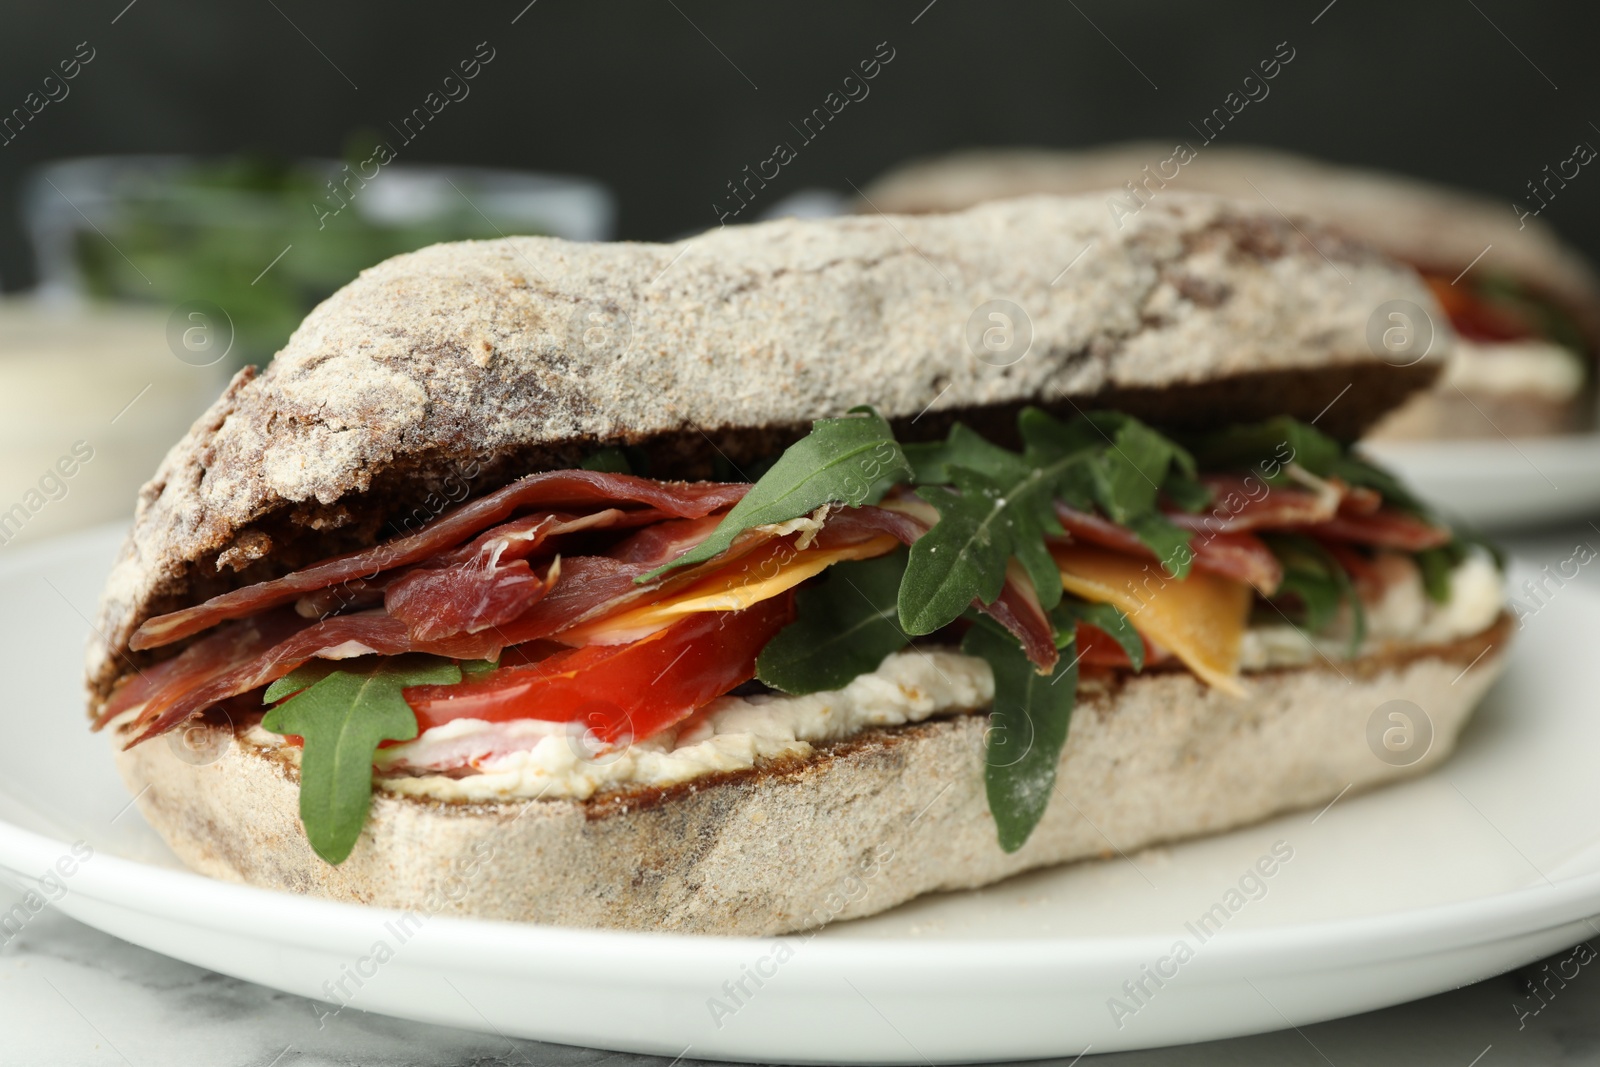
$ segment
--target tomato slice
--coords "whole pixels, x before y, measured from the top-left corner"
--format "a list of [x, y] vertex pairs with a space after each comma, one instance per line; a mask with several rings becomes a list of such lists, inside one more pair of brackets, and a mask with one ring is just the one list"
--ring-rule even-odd
[[1483, 342], [1501, 342], [1519, 340], [1539, 335], [1537, 329], [1516, 307], [1493, 301], [1469, 289], [1457, 287], [1440, 276], [1427, 276], [1426, 281], [1448, 316], [1455, 331], [1465, 339]]
[[[1099, 628], [1087, 623], [1079, 622], [1076, 628], [1077, 656], [1080, 663], [1086, 666], [1110, 667], [1131, 669], [1132, 664], [1122, 646], [1113, 638]], [[1170, 657], [1162, 650], [1153, 646], [1140, 635], [1145, 647], [1145, 663], [1152, 664], [1162, 662]]]
[[793, 593], [787, 592], [739, 611], [697, 613], [637, 641], [616, 645], [595, 645], [557, 652], [532, 664], [504, 666], [456, 685], [411, 687], [403, 692], [423, 731], [463, 717], [501, 722], [519, 719], [584, 723], [605, 743], [645, 739], [680, 722], [702, 706], [754, 677], [756, 658], [764, 645], [794, 618]]

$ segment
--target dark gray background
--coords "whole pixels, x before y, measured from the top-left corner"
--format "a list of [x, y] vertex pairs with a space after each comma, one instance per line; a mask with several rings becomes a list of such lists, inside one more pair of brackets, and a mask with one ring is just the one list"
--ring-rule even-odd
[[[135, 0], [42, 4], [8, 0], [0, 22], [0, 113], [8, 112], [84, 39], [98, 51], [63, 102], [50, 104], [0, 155], [0, 278], [10, 290], [30, 283], [31, 271], [16, 219], [18, 176], [34, 162], [79, 154], [255, 149], [290, 155], [336, 155], [349, 131], [398, 120], [484, 39], [498, 51], [467, 100], [446, 109], [404, 153], [409, 161], [475, 163], [580, 173], [600, 177], [620, 196], [622, 237], [664, 239], [714, 223], [712, 204], [744, 164], [755, 164], [881, 40], [897, 50], [865, 101], [849, 106], [763, 194], [773, 199], [810, 185], [847, 191], [909, 155], [983, 144], [1079, 145], [1138, 136], [1180, 139], [1282, 40], [1298, 53], [1265, 100], [1245, 108], [1218, 143], [1265, 143], [1460, 183], [1512, 202], [1544, 166], [1566, 158], [1579, 139], [1600, 145], [1595, 4], [1454, 0], [1431, 3], [1361, 0], [1242, 0], [1220, 3], [1078, 1], [1053, 3], [893, 0], [872, 3], [679, 0], [539, 0], [512, 24], [528, 0], [486, 3]], [[1600, 174], [1583, 171], [1544, 214], [1590, 254], [1600, 253]]]

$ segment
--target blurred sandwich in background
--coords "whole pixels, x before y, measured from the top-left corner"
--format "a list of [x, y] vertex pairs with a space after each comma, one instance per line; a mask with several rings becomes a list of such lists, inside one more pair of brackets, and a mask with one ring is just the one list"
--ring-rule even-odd
[[1290, 216], [1309, 216], [1370, 243], [1419, 270], [1437, 297], [1459, 339], [1438, 384], [1389, 415], [1369, 436], [1392, 439], [1546, 436], [1590, 431], [1596, 427], [1596, 355], [1600, 350], [1600, 280], [1586, 260], [1525, 207], [1406, 177], [1330, 164], [1275, 150], [1135, 142], [1079, 151], [1024, 149], [977, 150], [907, 163], [882, 176], [865, 189], [861, 210], [912, 214], [955, 211], [980, 202], [1036, 194], [1080, 195], [1104, 190], [1108, 216], [1119, 225], [1170, 190], [1211, 193], [1262, 202]]

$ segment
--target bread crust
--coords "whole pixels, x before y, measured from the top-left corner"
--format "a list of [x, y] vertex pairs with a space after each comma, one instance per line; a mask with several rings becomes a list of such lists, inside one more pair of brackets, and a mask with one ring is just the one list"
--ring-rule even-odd
[[[1349, 437], [1436, 373], [1435, 358], [1405, 369], [1383, 363], [1365, 339], [1369, 315], [1393, 298], [1435, 306], [1417, 278], [1359, 242], [1290, 223], [1271, 210], [1176, 194], [1117, 228], [1099, 200], [1033, 198], [942, 217], [787, 221], [718, 230], [674, 245], [586, 244], [531, 237], [434, 246], [372, 267], [312, 312], [264, 374], [246, 369], [170, 453], [140, 495], [133, 530], [115, 561], [86, 663], [92, 705], [102, 700], [117, 677], [148, 659], [128, 653], [127, 640], [144, 618], [393, 534], [389, 524], [456, 480], [480, 492], [534, 470], [572, 465], [596, 442], [647, 441], [662, 473], [705, 476], [717, 451], [737, 462], [794, 440], [810, 421], [869, 402], [913, 433], [934, 433], [950, 415], [1038, 402], [1066, 409], [1108, 396], [1181, 415], [1189, 386], [1222, 397], [1203, 406], [1209, 421], [1286, 414], [1312, 419], [1354, 382], [1318, 427]], [[1000, 298], [1024, 308], [1033, 330], [1028, 353], [1006, 367], [982, 363], [967, 344], [968, 321], [982, 304]], [[607, 343], [603, 327], [626, 321], [627, 345]]]
[[[982, 783], [985, 716], [964, 714], [894, 729], [868, 731], [815, 753], [666, 789], [635, 789], [589, 799], [455, 804], [378, 792], [367, 828], [346, 863], [332, 868], [312, 854], [297, 819], [298, 781], [293, 761], [238, 741], [209, 766], [191, 766], [160, 740], [118, 754], [119, 767], [143, 814], [190, 868], [221, 879], [404, 910], [579, 927], [752, 935], [778, 934], [881, 911], [927, 892], [980, 886], [1026, 870], [1225, 830], [1433, 768], [1447, 756], [1472, 709], [1502, 669], [1513, 619], [1506, 614], [1482, 633], [1442, 645], [1399, 647], [1360, 659], [1251, 674], [1246, 699], [1221, 695], [1182, 670], [1086, 675], [1060, 766], [1058, 793], [1029, 842], [1013, 855], [999, 850]], [[1432, 723], [1433, 744], [1422, 759], [1404, 768], [1382, 761], [1368, 745], [1368, 720], [1389, 700], [1410, 700]]]

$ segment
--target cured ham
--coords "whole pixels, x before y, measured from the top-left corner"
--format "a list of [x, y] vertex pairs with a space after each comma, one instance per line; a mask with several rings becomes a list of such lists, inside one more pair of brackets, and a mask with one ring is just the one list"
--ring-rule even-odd
[[1314, 526], [1292, 528], [1293, 532], [1310, 534], [1324, 540], [1348, 542], [1373, 547], [1415, 552], [1442, 546], [1450, 542], [1453, 536], [1450, 530], [1432, 525], [1414, 515], [1391, 508], [1383, 508], [1366, 515], [1344, 514]]
[[[1264, 596], [1271, 596], [1282, 583], [1282, 566], [1264, 542], [1251, 532], [1209, 532], [1198, 534], [1191, 540], [1192, 564], [1196, 569], [1241, 581], [1253, 587]], [[1156, 553], [1146, 546], [1129, 530], [1099, 516], [1058, 504], [1057, 515], [1069, 536], [1085, 542], [1154, 561], [1158, 559]]]
[[1383, 496], [1375, 490], [1365, 487], [1344, 485], [1340, 482], [1342, 494], [1339, 506], [1339, 514], [1369, 515], [1379, 510], [1383, 503]]
[[1199, 479], [1212, 493], [1213, 503], [1210, 509], [1197, 514], [1173, 510], [1167, 513], [1168, 519], [1181, 528], [1202, 533], [1228, 533], [1259, 529], [1281, 528], [1293, 524], [1313, 524], [1332, 518], [1339, 510], [1343, 494], [1341, 483], [1330, 481], [1323, 483], [1327, 491], [1319, 492], [1297, 487], [1275, 487], [1253, 475], [1204, 475]]
[[[714, 517], [664, 522], [633, 535], [618, 547], [623, 560], [599, 556], [577, 556], [560, 562], [542, 581], [546, 588], [513, 619], [472, 632], [417, 634], [413, 624], [430, 611], [454, 612], [459, 623], [477, 602], [427, 579], [461, 577], [456, 568], [471, 561], [457, 554], [447, 567], [414, 569], [393, 584], [411, 619], [375, 610], [311, 620], [296, 611], [273, 609], [247, 619], [228, 621], [175, 657], [121, 687], [97, 719], [97, 728], [138, 704], [145, 704], [133, 726], [135, 744], [165, 731], [196, 711], [276, 680], [312, 658], [343, 658], [364, 654], [397, 655], [415, 651], [461, 659], [497, 659], [506, 648], [546, 637], [581, 620], [651, 594], [663, 584], [639, 585], [635, 579], [699, 543], [717, 523]], [[758, 536], [734, 546], [746, 549], [767, 539]], [[691, 580], [706, 568], [686, 569], [681, 580]], [[486, 615], [498, 616], [490, 604]]]
[[559, 560], [551, 563], [544, 578], [535, 573], [526, 559], [499, 562], [491, 560], [456, 564], [445, 568], [413, 570], [391, 584], [384, 595], [384, 607], [388, 614], [405, 624], [414, 640], [429, 641], [461, 634], [473, 634], [514, 621], [546, 594], [559, 578]]
[[259, 616], [230, 625], [192, 644], [178, 655], [127, 678], [113, 693], [100, 712], [94, 724], [97, 729], [138, 705], [201, 685], [235, 664], [260, 654], [307, 623], [287, 611]]
[[[480, 536], [471, 544], [402, 574], [387, 583], [383, 601], [387, 613], [406, 622], [414, 639], [426, 641], [473, 633], [512, 622], [547, 593], [559, 577], [559, 561], [550, 564], [544, 577], [536, 575], [527, 559], [552, 537], [639, 522], [638, 514], [609, 509], [579, 518], [545, 514], [504, 524]], [[662, 517], [657, 509], [648, 509], [643, 521], [660, 521]]]
[[639, 504], [678, 518], [699, 518], [738, 502], [750, 488], [747, 484], [662, 482], [627, 475], [575, 470], [563, 470], [531, 475], [438, 518], [415, 533], [371, 548], [347, 553], [279, 578], [225, 593], [200, 604], [145, 621], [129, 641], [134, 650], [154, 649], [200, 632], [226, 620], [246, 617], [352, 579], [370, 580], [382, 572], [426, 560], [529, 507], [560, 508], [587, 505]]
[[206, 659], [204, 668], [173, 677], [166, 686], [150, 696], [130, 729], [137, 731], [133, 744], [148, 740], [213, 704], [272, 683], [313, 658], [342, 659], [371, 654], [390, 656], [420, 651], [458, 659], [479, 659], [495, 657], [504, 646], [492, 632], [429, 642], [414, 641], [405, 623], [379, 612], [356, 613], [308, 623], [290, 611], [279, 609], [259, 618], [231, 623], [216, 637], [239, 641], [229, 655], [219, 648]]

